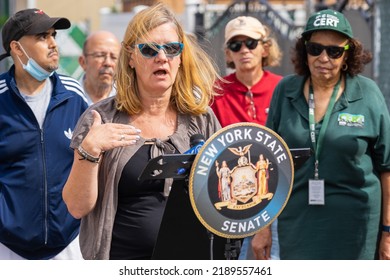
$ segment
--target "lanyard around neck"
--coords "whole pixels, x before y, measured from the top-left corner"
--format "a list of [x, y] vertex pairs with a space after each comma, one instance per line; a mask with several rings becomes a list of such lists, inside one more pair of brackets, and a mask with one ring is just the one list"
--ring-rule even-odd
[[333, 110], [336, 100], [337, 94], [339, 90], [341, 82], [341, 75], [340, 78], [335, 86], [324, 118], [323, 123], [319, 132], [318, 139], [316, 139], [315, 126], [315, 116], [314, 112], [315, 110], [314, 93], [311, 80], [310, 78], [309, 91], [309, 117], [310, 137], [313, 147], [315, 155], [315, 179], [318, 179], [318, 161], [324, 137], [329, 121], [331, 113]]

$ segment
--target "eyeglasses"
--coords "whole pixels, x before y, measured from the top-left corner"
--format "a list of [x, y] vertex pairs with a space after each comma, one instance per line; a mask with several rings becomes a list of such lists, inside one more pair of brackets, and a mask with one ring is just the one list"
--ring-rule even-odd
[[182, 52], [184, 45], [183, 43], [177, 42], [172, 42], [162, 45], [161, 45], [154, 43], [137, 44], [136, 46], [137, 46], [140, 52], [144, 57], [148, 58], [152, 58], [158, 55], [159, 51], [162, 49], [167, 57], [171, 58], [172, 57], [178, 56]]
[[89, 56], [93, 57], [93, 59], [99, 62], [103, 62], [108, 58], [115, 62], [118, 60], [118, 57], [115, 55], [111, 53], [103, 52], [94, 52], [92, 53], [88, 53], [83, 55], [85, 56]]
[[246, 92], [245, 97], [246, 105], [246, 109], [248, 116], [254, 119], [256, 119], [257, 116], [256, 111], [255, 105], [253, 97], [253, 93], [249, 90], [250, 91]]
[[349, 45], [348, 44], [344, 46], [325, 46], [317, 43], [309, 42], [305, 42], [306, 46], [306, 50], [309, 55], [314, 56], [319, 56], [325, 49], [329, 58], [336, 59], [341, 57], [345, 51], [349, 49]]
[[241, 48], [243, 43], [244, 43], [247, 48], [251, 50], [255, 49], [258, 45], [258, 43], [261, 39], [256, 40], [250, 38], [243, 41], [236, 40], [228, 42], [227, 45], [227, 46], [231, 51], [236, 52], [240, 51]]

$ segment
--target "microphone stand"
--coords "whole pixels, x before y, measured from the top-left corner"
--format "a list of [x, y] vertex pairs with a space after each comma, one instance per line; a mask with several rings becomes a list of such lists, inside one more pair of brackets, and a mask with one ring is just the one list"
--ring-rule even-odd
[[214, 240], [214, 234], [211, 232], [207, 230], [208, 235], [210, 242], [210, 246], [209, 244], [210, 250], [210, 260], [213, 260], [214, 258], [213, 254]]
[[240, 240], [236, 240], [232, 241], [229, 237], [226, 241], [225, 248], [225, 256], [226, 260], [237, 260], [240, 253], [241, 247], [241, 242]]

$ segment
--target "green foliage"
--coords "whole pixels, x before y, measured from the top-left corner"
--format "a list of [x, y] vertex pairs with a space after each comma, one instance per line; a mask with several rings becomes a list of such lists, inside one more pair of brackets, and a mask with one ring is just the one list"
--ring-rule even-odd
[[1, 15], [0, 16], [0, 29], [2, 27], [8, 18], [7, 16]]

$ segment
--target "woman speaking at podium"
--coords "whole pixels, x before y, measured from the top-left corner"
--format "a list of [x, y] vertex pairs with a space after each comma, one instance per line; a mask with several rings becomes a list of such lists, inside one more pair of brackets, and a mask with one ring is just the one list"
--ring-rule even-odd
[[74, 132], [71, 147], [75, 150], [73, 167], [63, 193], [64, 199], [71, 214], [77, 218], [81, 218], [80, 241], [81, 249], [85, 259], [151, 259], [172, 179], [141, 181], [137, 179], [150, 159], [162, 154], [183, 153], [189, 149], [191, 135], [202, 134], [206, 140], [221, 127], [208, 105], [214, 94], [214, 85], [218, 75], [213, 63], [204, 51], [185, 34], [175, 17], [163, 4], [159, 3], [136, 14], [127, 27], [120, 53], [116, 75], [117, 95], [91, 106], [81, 118]]

